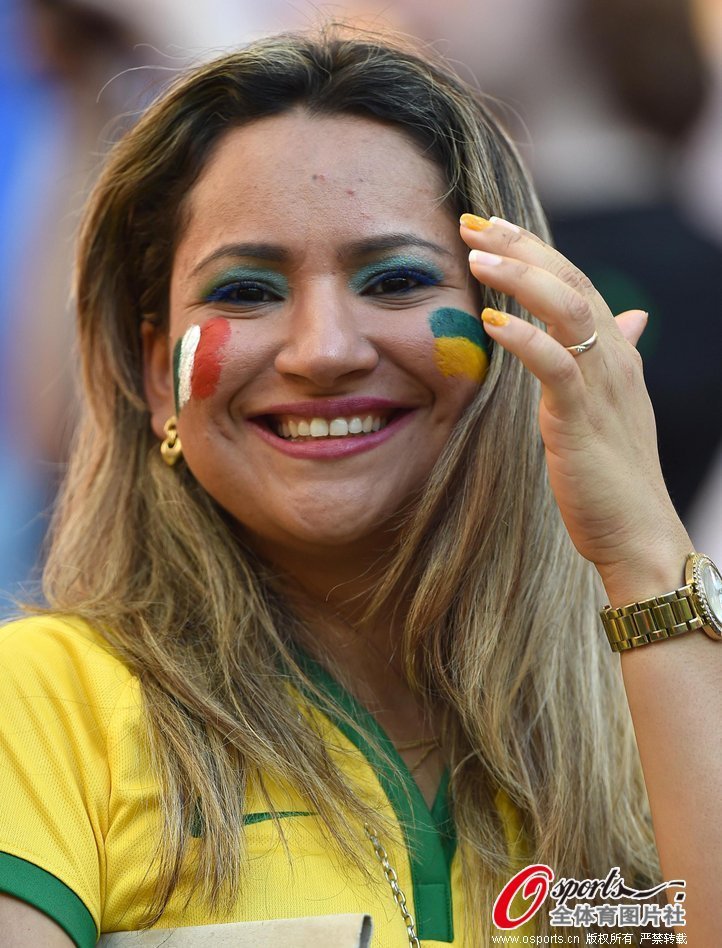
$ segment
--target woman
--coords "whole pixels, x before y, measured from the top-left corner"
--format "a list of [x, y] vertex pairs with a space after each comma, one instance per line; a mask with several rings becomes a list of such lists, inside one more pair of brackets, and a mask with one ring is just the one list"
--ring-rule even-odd
[[[611, 315], [584, 276], [548, 246], [541, 211], [511, 145], [478, 99], [441, 64], [364, 36], [332, 33], [265, 40], [181, 78], [114, 149], [92, 200], [81, 236], [77, 290], [88, 410], [69, 472], [46, 575], [49, 611], [6, 628], [2, 639], [4, 735], [10, 762], [1, 836], [4, 930], [29, 932], [45, 945], [91, 944], [100, 932], [351, 912], [372, 914], [377, 944], [487, 944], [492, 931], [491, 906], [510, 874], [529, 863], [547, 863], [558, 876], [602, 878], [617, 865], [629, 884], [657, 881], [660, 873], [618, 668], [598, 627], [595, 565], [613, 607], [676, 588], [691, 544], [662, 485], [651, 414], [635, 349], [645, 314]], [[688, 880], [689, 933], [712, 933], [702, 841], [720, 842], [703, 820], [702, 803], [721, 783], [709, 710], [719, 705], [719, 658], [708, 637], [692, 631], [656, 648], [631, 649], [622, 659], [665, 877]], [[396, 904], [379, 860], [386, 853], [403, 895]], [[537, 933], [550, 932], [546, 911], [530, 922]]]

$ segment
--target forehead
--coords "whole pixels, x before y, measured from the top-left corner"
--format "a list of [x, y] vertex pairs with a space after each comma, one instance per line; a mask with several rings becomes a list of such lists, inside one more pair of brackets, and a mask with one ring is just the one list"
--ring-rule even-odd
[[400, 130], [375, 120], [351, 116], [314, 116], [301, 109], [281, 115], [262, 119], [229, 131], [220, 139], [188, 198], [189, 224], [181, 241], [219, 237], [226, 228], [242, 225], [255, 230], [263, 225], [286, 229], [289, 239], [341, 227], [359, 232], [418, 227], [433, 231], [456, 225], [445, 200], [446, 185], [437, 166], [422, 154], [420, 147]]

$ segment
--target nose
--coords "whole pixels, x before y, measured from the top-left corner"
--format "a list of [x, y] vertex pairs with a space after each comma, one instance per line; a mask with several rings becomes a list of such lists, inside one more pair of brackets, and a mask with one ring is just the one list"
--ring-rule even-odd
[[331, 287], [317, 287], [306, 291], [295, 299], [289, 311], [285, 339], [275, 358], [275, 368], [280, 374], [306, 380], [323, 389], [330, 389], [352, 376], [370, 373], [379, 362], [379, 352], [364, 332], [358, 304]]

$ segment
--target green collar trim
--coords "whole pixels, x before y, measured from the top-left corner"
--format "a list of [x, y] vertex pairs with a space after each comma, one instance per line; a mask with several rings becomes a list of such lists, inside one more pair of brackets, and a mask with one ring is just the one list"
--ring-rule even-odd
[[92, 948], [97, 942], [96, 926], [90, 911], [76, 894], [57, 877], [29, 861], [5, 852], [0, 852], [0, 891], [17, 898], [35, 907], [58, 924], [79, 948]]
[[[448, 795], [449, 777], [448, 770], [443, 776], [433, 804], [430, 811], [405, 762], [375, 718], [338, 682], [318, 663], [304, 652], [296, 656], [304, 671], [320, 690], [329, 697], [332, 707], [326, 712], [336, 727], [366, 757], [395, 813], [404, 835], [410, 862], [417, 934], [420, 939], [451, 943], [454, 939], [451, 881], [451, 863], [456, 847], [455, 829]], [[332, 711], [335, 704], [359, 725], [360, 730], [355, 729]], [[369, 734], [396, 767], [394, 771], [365, 736]]]

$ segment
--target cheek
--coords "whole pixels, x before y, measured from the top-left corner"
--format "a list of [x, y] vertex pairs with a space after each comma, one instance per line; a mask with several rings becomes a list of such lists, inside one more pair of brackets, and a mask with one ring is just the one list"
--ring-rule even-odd
[[445, 307], [433, 311], [430, 315], [428, 321], [433, 339], [435, 366], [445, 378], [465, 379], [479, 386], [483, 381], [489, 366], [488, 339], [478, 318], [463, 310], [449, 307]]
[[231, 337], [231, 327], [229, 321], [221, 317], [215, 317], [200, 325], [192, 325], [177, 342], [174, 348], [173, 366], [176, 412], [180, 413], [190, 399], [204, 399], [213, 395], [217, 389], [220, 380], [223, 363], [224, 350]]
[[173, 364], [174, 388], [177, 415], [190, 404], [210, 403], [218, 393], [245, 385], [249, 379], [257, 377], [269, 360], [268, 343], [259, 341], [257, 330], [247, 321], [229, 319], [222, 317], [215, 317], [200, 325], [191, 325], [174, 347]]

